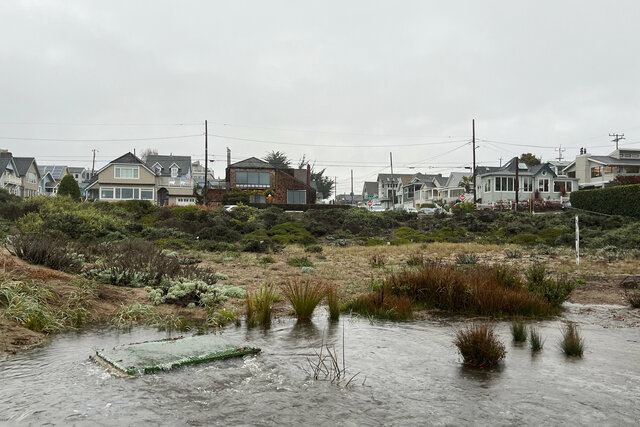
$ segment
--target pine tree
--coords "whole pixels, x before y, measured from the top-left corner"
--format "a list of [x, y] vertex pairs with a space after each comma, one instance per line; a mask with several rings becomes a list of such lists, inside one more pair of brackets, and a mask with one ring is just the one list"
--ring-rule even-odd
[[60, 182], [57, 194], [59, 196], [69, 196], [75, 201], [81, 201], [81, 192], [77, 182], [71, 174], [66, 174]]

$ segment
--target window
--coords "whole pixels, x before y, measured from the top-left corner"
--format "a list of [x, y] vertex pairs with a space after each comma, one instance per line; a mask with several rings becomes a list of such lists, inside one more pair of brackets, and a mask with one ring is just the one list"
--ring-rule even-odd
[[153, 200], [154, 198], [154, 190], [148, 189], [141, 189], [140, 191], [141, 199], [144, 200]]
[[115, 166], [114, 175], [115, 179], [139, 179], [139, 169], [137, 166], [129, 167], [119, 166]]
[[575, 178], [576, 176], [576, 172], [574, 171], [570, 171], [572, 172], [568, 172], [567, 175], [567, 176], [571, 178]]
[[640, 173], [640, 167], [636, 166], [627, 166], [624, 168], [625, 172], [626, 173]]
[[495, 188], [496, 186], [496, 191], [514, 191], [514, 178], [512, 177], [496, 177], [496, 181]]
[[490, 192], [491, 190], [491, 178], [489, 178], [485, 181], [484, 190], [486, 192]]
[[554, 192], [563, 193], [570, 193], [572, 190], [572, 182], [570, 181], [555, 181], [554, 184]]
[[602, 176], [601, 168], [599, 167], [594, 167], [592, 168], [591, 169], [591, 178], [598, 177]]
[[236, 172], [236, 186], [262, 187], [270, 187], [270, 174], [267, 172]]
[[27, 182], [32, 184], [36, 183], [36, 174], [32, 173], [33, 172], [28, 172], [27, 175]]
[[100, 199], [113, 199], [114, 197], [114, 189], [112, 188], [102, 188], [100, 194]]
[[613, 169], [615, 169], [611, 166], [605, 166], [603, 169], [605, 174], [609, 174], [613, 173]]
[[255, 194], [256, 195], [252, 195], [252, 202], [255, 203], [262, 203], [262, 204], [266, 203], [266, 197], [265, 195], [261, 195]]
[[290, 204], [306, 204], [306, 190], [287, 190], [287, 203]]
[[522, 186], [522, 191], [526, 192], [530, 192], [533, 191], [533, 178], [529, 177], [523, 177], [525, 178], [521, 178]]
[[538, 182], [538, 191], [543, 192], [549, 192], [549, 179], [545, 178], [543, 179], [539, 179]]
[[171, 178], [172, 176], [174, 178], [178, 176], [178, 168], [177, 166], [173, 166], [172, 168], [171, 166]]

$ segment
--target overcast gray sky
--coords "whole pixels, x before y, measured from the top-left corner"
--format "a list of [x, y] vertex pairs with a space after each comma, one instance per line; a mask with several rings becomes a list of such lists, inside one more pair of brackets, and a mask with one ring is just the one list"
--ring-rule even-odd
[[378, 172], [388, 172], [389, 152], [393, 152], [395, 173], [445, 173], [471, 165], [471, 120], [475, 117], [478, 164], [495, 165], [522, 152], [532, 152], [548, 161], [558, 156], [553, 147], [567, 147], [563, 155], [572, 160], [583, 145], [596, 154], [608, 154], [614, 147], [608, 133], [625, 132], [624, 146], [640, 148], [640, 1], [627, 1], [275, 1], [61, 1], [0, 1], [0, 146], [20, 156], [35, 156], [40, 164], [64, 164], [90, 167], [93, 147], [98, 149], [97, 167], [126, 152], [155, 146], [162, 154], [175, 153], [203, 160], [203, 120], [209, 120], [210, 150], [216, 175], [224, 175], [225, 146], [231, 148], [233, 160], [265, 156], [269, 150], [280, 150], [296, 161], [305, 154], [330, 176], [338, 176], [338, 193], [348, 192], [350, 169], [354, 169], [355, 193], [360, 193], [363, 180], [374, 180]]

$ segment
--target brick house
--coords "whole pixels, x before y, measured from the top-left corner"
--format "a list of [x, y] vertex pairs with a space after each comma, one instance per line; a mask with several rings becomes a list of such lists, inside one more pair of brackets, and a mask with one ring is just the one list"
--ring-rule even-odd
[[310, 165], [306, 169], [278, 168], [256, 157], [252, 157], [227, 166], [226, 173], [227, 189], [209, 190], [207, 194], [209, 203], [216, 205], [222, 204], [222, 198], [227, 191], [238, 190], [250, 190], [250, 203], [286, 204], [313, 204], [316, 200], [316, 190], [310, 178], [311, 176]]

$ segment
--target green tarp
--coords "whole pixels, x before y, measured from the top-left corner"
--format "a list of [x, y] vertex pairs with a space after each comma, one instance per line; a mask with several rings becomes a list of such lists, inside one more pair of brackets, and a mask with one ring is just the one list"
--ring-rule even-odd
[[133, 375], [173, 369], [180, 366], [200, 363], [250, 354], [258, 353], [261, 349], [244, 346], [216, 335], [200, 335], [202, 336], [182, 337], [162, 340], [128, 344], [115, 347], [111, 349], [98, 350], [94, 358], [97, 362], [115, 369], [120, 375]]

